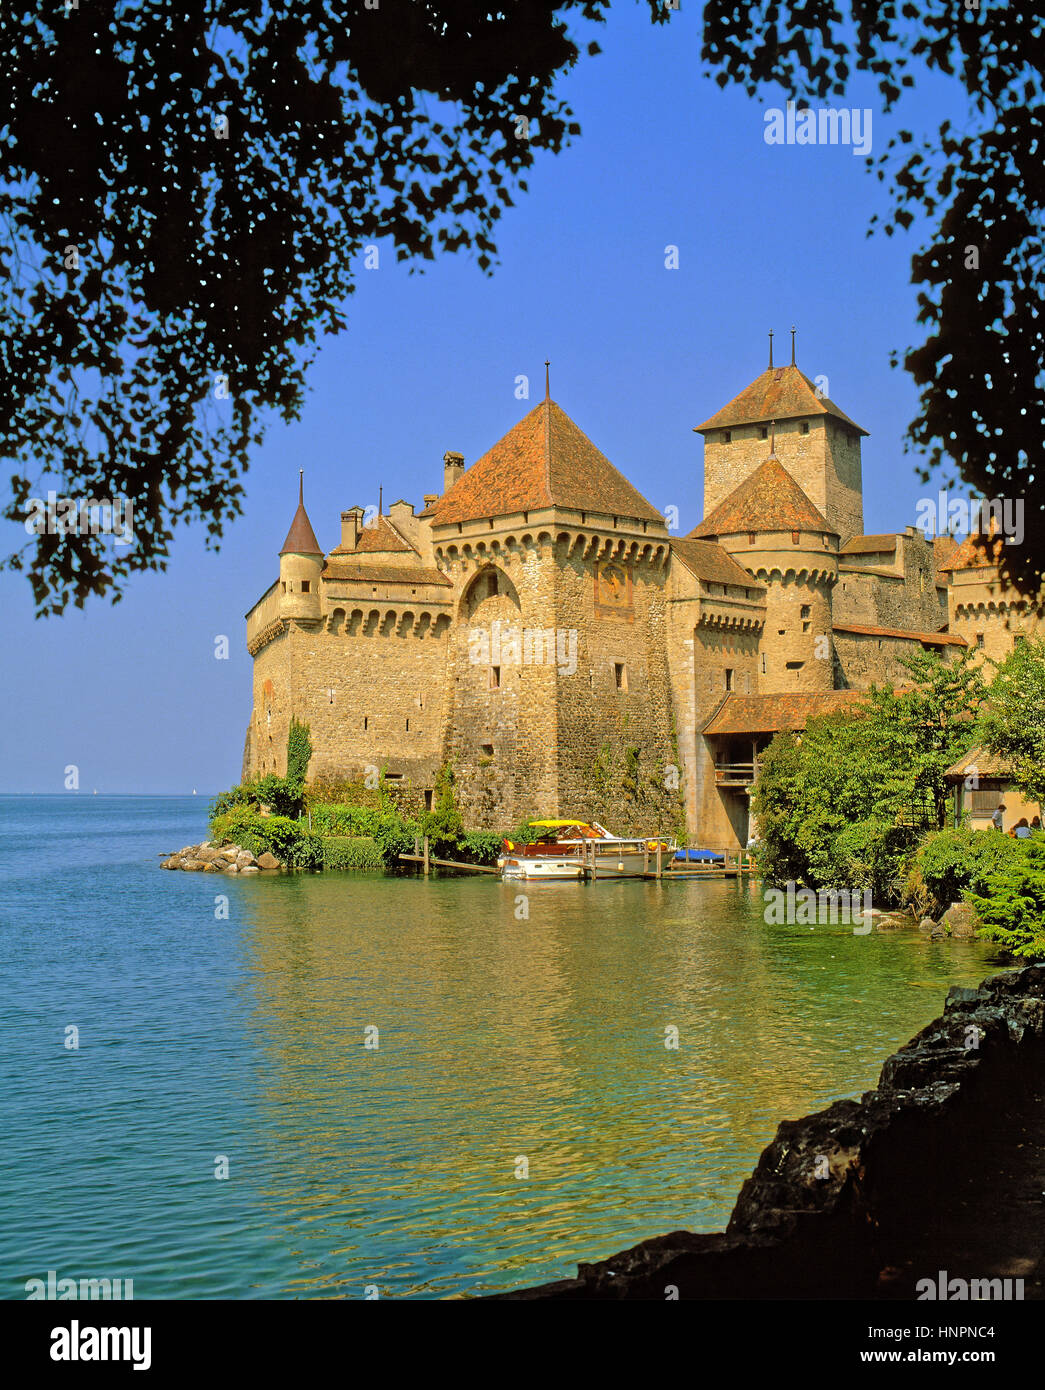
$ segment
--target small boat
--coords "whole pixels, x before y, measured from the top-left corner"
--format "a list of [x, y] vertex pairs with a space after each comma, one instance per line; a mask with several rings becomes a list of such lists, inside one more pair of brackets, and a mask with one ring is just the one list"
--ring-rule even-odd
[[656, 855], [659, 843], [662, 855], [670, 855], [676, 848], [675, 841], [662, 838], [616, 837], [599, 823], [576, 820], [538, 820], [527, 824], [539, 833], [533, 843], [517, 845], [507, 839], [503, 842], [504, 852], [498, 863], [503, 879], [562, 879], [639, 877], [645, 872]]
[[724, 864], [725, 856], [714, 851], [701, 849], [680, 849], [675, 852], [673, 857], [674, 861], [694, 862], [718, 865]]

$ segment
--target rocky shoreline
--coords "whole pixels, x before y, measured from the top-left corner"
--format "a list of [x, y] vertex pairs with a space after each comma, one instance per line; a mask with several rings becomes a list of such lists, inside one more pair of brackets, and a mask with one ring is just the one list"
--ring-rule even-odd
[[160, 866], [164, 869], [197, 872], [256, 874], [281, 871], [285, 866], [268, 851], [258, 856], [235, 844], [218, 847], [206, 841], [200, 844], [186, 847], [169, 855]]
[[953, 987], [941, 1015], [884, 1063], [877, 1089], [800, 1120], [783, 1122], [742, 1188], [725, 1232], [710, 1235], [679, 1231], [649, 1239], [608, 1259], [578, 1266], [578, 1277], [489, 1297], [501, 1300], [937, 1299], [940, 1277], [967, 1291], [942, 1296], [1045, 1300], [1045, 967], [1034, 965], [992, 976], [975, 989]]

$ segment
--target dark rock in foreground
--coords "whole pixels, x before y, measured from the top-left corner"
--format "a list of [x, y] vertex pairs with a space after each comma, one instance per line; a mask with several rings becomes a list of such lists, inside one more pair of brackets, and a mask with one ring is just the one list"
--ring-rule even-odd
[[725, 1233], [701, 1235], [680, 1231], [648, 1240], [603, 1262], [579, 1266], [577, 1278], [493, 1297], [504, 1299], [914, 1299], [927, 1293], [925, 1280], [946, 1291], [949, 1280], [1011, 1279], [1026, 1300], [1045, 1298], [1045, 966], [1036, 965], [990, 977], [977, 989], [952, 988], [943, 1014], [885, 1062], [877, 1089], [797, 1121], [784, 1122], [742, 1188]]

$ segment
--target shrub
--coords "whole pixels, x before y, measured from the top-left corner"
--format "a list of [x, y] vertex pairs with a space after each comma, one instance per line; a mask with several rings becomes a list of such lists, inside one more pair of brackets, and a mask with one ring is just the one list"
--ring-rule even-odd
[[313, 804], [310, 811], [313, 830], [322, 835], [347, 837], [366, 836], [372, 837], [376, 832], [383, 813], [377, 808], [347, 804]]
[[[975, 909], [983, 924], [980, 934], [984, 939], [995, 942], [1018, 959], [1045, 960], [1045, 840], [1040, 836], [1027, 840], [1013, 840], [1008, 842], [1012, 849], [1006, 860], [983, 870], [979, 882], [982, 891], [966, 893], [966, 897]], [[1008, 838], [993, 832], [999, 841]]]
[[942, 831], [925, 839], [916, 852], [906, 884], [906, 898], [916, 911], [937, 915], [969, 891], [980, 893], [985, 891], [986, 876], [1020, 859], [1021, 842], [993, 830], [975, 830], [962, 827]]
[[323, 866], [325, 870], [380, 870], [383, 866], [382, 851], [373, 837], [359, 836], [334, 836], [323, 839]]
[[281, 778], [273, 774], [268, 774], [253, 784], [253, 791], [256, 801], [271, 807], [272, 811], [278, 816], [287, 817], [297, 817], [303, 809], [302, 787], [288, 778]]
[[380, 817], [373, 837], [378, 845], [384, 864], [389, 867], [403, 867], [398, 864], [398, 855], [413, 852], [415, 838], [422, 833], [417, 822], [405, 820], [394, 813], [388, 813]]
[[312, 752], [309, 725], [300, 722], [292, 716], [288, 735], [287, 756], [287, 772], [286, 781], [288, 785], [297, 787], [299, 796], [304, 785]]
[[468, 862], [486, 865], [494, 865], [503, 850], [503, 837], [496, 832], [480, 831], [465, 832], [461, 843], [464, 855]]
[[229, 813], [234, 807], [243, 806], [250, 806], [257, 807], [257, 801], [252, 784], [246, 783], [234, 787], [217, 795], [211, 803], [208, 811], [209, 821], [212, 825], [215, 818]]
[[316, 868], [322, 864], [322, 840], [299, 822], [282, 816], [261, 816], [257, 810], [249, 806], [237, 805], [225, 815], [213, 818], [211, 825], [212, 838], [219, 844], [236, 843], [256, 856], [269, 851], [286, 866], [300, 868]]

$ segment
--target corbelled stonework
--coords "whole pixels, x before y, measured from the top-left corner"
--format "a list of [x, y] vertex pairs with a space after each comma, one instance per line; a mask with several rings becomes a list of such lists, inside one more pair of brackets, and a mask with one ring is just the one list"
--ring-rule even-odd
[[669, 534], [664, 519], [554, 401], [545, 398], [469, 469], [452, 451], [444, 455], [443, 493], [426, 495], [422, 511], [401, 500], [377, 517], [355, 506], [342, 513], [340, 542], [324, 555], [301, 497], [280, 557], [279, 577], [247, 615], [247, 645], [254, 659], [254, 698], [244, 757], [244, 777], [284, 771], [290, 717], [308, 722], [314, 746], [310, 776], [353, 777], [380, 770], [423, 803], [443, 763], [452, 764], [465, 820], [474, 827], [507, 829], [530, 815], [595, 817], [622, 834], [685, 828], [691, 841], [724, 849], [746, 844], [750, 832], [748, 801], [756, 756], [774, 732], [836, 707], [873, 681], [906, 679], [903, 655], [920, 648], [951, 654], [969, 645], [995, 657], [1038, 623], [1038, 611], [1002, 592], [983, 553], [915, 531], [863, 536], [859, 450], [863, 431], [793, 367], [767, 371], [704, 425], [706, 519], [685, 540]]

